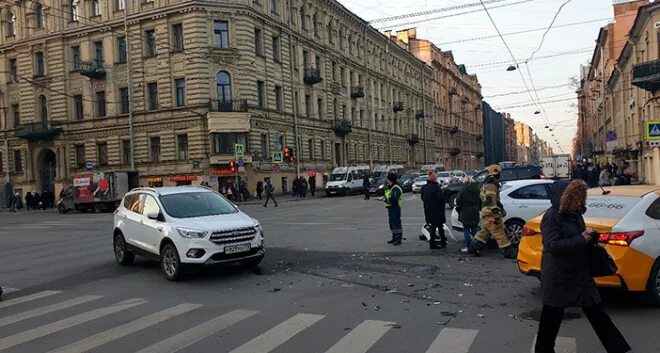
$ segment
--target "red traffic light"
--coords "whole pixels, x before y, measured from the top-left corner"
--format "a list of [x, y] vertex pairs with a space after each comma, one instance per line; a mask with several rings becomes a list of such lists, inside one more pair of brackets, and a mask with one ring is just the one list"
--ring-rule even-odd
[[289, 157], [289, 152], [290, 152], [288, 147], [284, 147], [283, 152], [285, 157]]
[[235, 170], [235, 165], [234, 161], [230, 161], [229, 163], [229, 167], [232, 172], [236, 171]]

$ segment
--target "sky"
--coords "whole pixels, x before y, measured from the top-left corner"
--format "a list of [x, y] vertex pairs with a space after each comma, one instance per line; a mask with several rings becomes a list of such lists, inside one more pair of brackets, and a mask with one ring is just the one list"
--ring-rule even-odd
[[[580, 65], [587, 64], [591, 57], [599, 29], [613, 20], [612, 0], [484, 0], [491, 16], [519, 65], [520, 70], [506, 71], [507, 67], [513, 63], [512, 57], [486, 13], [480, 5], [403, 19], [375, 22], [371, 25], [382, 31], [387, 30], [399, 31], [408, 28], [417, 28], [418, 38], [430, 39], [444, 51], [451, 50], [457, 63], [466, 65], [469, 73], [477, 75], [482, 88], [484, 99], [498, 111], [510, 113], [513, 119], [529, 124], [538, 135], [552, 146], [556, 153], [560, 153], [559, 145], [565, 153], [572, 153], [572, 141], [577, 129], [576, 87], [570, 84], [571, 77], [579, 77]], [[478, 4], [480, 0], [337, 0], [366, 21], [463, 5]], [[542, 43], [542, 37], [563, 3], [564, 5]], [[510, 32], [534, 30], [526, 33], [506, 35]], [[479, 40], [467, 40], [486, 36], [496, 37]], [[466, 14], [455, 14], [475, 10], [481, 11]], [[535, 116], [537, 110], [544, 112]], [[546, 124], [553, 130], [545, 129]]]

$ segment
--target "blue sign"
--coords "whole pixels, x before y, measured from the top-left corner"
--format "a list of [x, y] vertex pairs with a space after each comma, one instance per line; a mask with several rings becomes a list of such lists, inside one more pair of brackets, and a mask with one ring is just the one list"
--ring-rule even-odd
[[244, 167], [244, 160], [241, 158], [239, 158], [237, 162], [238, 166], [240, 167]]
[[94, 164], [93, 161], [86, 161], [85, 166], [86, 171], [92, 171], [93, 169]]
[[606, 142], [616, 141], [617, 139], [617, 133], [614, 131], [608, 131], [605, 138]]
[[646, 123], [646, 136], [647, 140], [651, 141], [654, 140], [660, 140], [660, 121], [651, 121]]

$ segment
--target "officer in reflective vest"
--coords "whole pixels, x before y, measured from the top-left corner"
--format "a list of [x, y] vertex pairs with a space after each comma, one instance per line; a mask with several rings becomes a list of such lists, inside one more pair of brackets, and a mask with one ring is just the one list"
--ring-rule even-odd
[[397, 183], [397, 174], [388, 174], [387, 181], [388, 186], [384, 193], [384, 203], [388, 212], [389, 226], [392, 233], [392, 239], [388, 243], [396, 246], [401, 245], [403, 236], [402, 230], [401, 213], [403, 202], [402, 195], [403, 197], [403, 190]]
[[483, 184], [480, 196], [482, 202], [481, 217], [483, 227], [474, 237], [468, 249], [469, 253], [475, 256], [480, 256], [480, 250], [486, 247], [487, 242], [492, 235], [495, 238], [504, 258], [515, 258], [516, 255], [506, 234], [503, 219], [506, 215], [504, 208], [500, 200], [500, 189], [501, 167], [498, 165], [492, 165], [488, 167], [488, 175]]

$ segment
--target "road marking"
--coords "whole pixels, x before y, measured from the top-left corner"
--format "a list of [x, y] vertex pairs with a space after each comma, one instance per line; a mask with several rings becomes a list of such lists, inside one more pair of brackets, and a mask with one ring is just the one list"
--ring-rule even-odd
[[326, 316], [322, 315], [306, 314], [297, 314], [269, 330], [251, 340], [240, 347], [233, 350], [229, 353], [255, 353], [253, 352], [266, 353], [272, 351], [305, 329], [311, 326]]
[[464, 329], [448, 328], [444, 328], [439, 334], [426, 352], [427, 353], [468, 353], [473, 342], [479, 331], [477, 330]]
[[43, 298], [57, 294], [61, 293], [61, 291], [44, 291], [25, 296], [0, 302], [0, 309], [3, 308], [22, 303]]
[[258, 311], [240, 310], [235, 310], [194, 327], [139, 351], [138, 353], [173, 353], [183, 349], [237, 323], [258, 313]]
[[102, 308], [97, 309], [80, 314], [61, 320], [25, 331], [0, 339], [0, 351], [14, 347], [31, 341], [40, 338], [83, 324], [87, 322], [137, 306], [147, 302], [144, 299], [134, 298]]
[[326, 353], [365, 353], [381, 338], [385, 335], [394, 324], [393, 322], [378, 321], [372, 320], [366, 320], [359, 325], [328, 350]]
[[43, 315], [74, 306], [92, 301], [103, 297], [102, 296], [92, 295], [87, 295], [58, 303], [37, 308], [6, 317], [0, 318], [0, 327]]
[[20, 289], [11, 287], [3, 287], [2, 289], [5, 295], [6, 294], [7, 294], [15, 292], [20, 291]]
[[[572, 337], [565, 337], [557, 336], [555, 343], [555, 349], [554, 349], [556, 353], [577, 353], [576, 343], [576, 339]], [[532, 347], [531, 352], [534, 353], [537, 337], [535, 334]]]
[[152, 326], [174, 317], [201, 307], [203, 305], [184, 303], [140, 318], [105, 331], [53, 351], [51, 353], [84, 353], [105, 344], [129, 335], [138, 331]]

